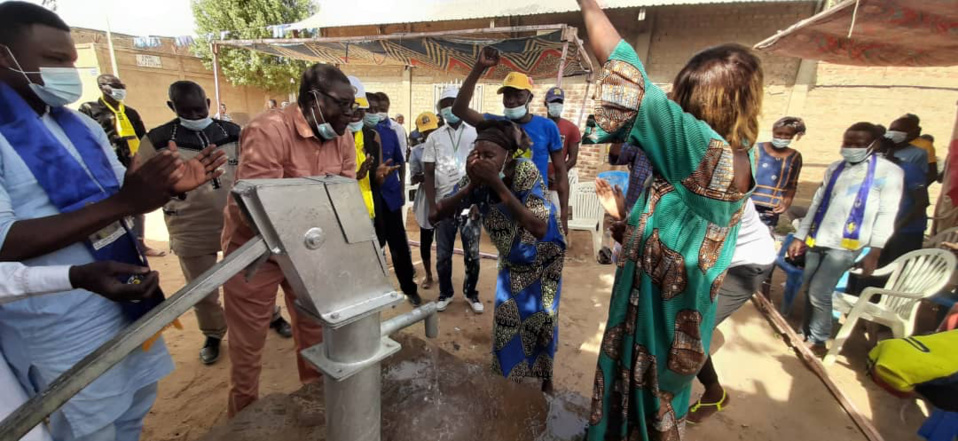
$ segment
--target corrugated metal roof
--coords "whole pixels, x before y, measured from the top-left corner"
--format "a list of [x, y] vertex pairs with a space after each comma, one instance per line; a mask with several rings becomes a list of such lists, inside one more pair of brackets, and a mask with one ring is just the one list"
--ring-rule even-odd
[[[400, 0], [360, 3], [338, 0], [318, 0], [319, 12], [313, 16], [293, 25], [293, 29], [315, 28], [426, 22], [546, 14], [578, 11], [579, 7], [576, 0]], [[606, 9], [676, 5], [744, 3], [794, 2], [811, 0], [606, 0], [602, 2]]]

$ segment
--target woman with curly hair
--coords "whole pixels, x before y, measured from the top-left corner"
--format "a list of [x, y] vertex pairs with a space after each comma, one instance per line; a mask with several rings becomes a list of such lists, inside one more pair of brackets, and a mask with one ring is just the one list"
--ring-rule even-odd
[[670, 97], [650, 80], [635, 50], [620, 36], [595, 0], [579, 0], [592, 51], [603, 64], [596, 90], [595, 127], [587, 128], [586, 143], [625, 142], [641, 147], [653, 167], [653, 181], [645, 197], [634, 206], [618, 236], [624, 248], [617, 272], [597, 367], [588, 440], [682, 440], [690, 400], [691, 383], [708, 357], [716, 310], [715, 301], [732, 257], [744, 204], [753, 186], [751, 148], [756, 139], [763, 93], [763, 76], [760, 61], [748, 48], [734, 43], [713, 47], [694, 55], [675, 77]]
[[532, 145], [528, 136], [515, 122], [500, 120], [487, 120], [478, 124], [475, 147], [467, 162], [466, 175], [457, 187], [456, 193], [438, 203], [436, 215], [431, 219], [434, 225], [439, 218], [451, 216], [476, 203], [481, 213], [484, 227], [498, 250], [499, 266], [493, 332], [493, 371], [516, 381], [526, 378], [541, 379], [543, 391], [551, 392], [553, 360], [557, 346], [559, 297], [566, 244], [557, 220], [558, 208], [550, 203], [544, 180], [534, 163], [519, 156]]

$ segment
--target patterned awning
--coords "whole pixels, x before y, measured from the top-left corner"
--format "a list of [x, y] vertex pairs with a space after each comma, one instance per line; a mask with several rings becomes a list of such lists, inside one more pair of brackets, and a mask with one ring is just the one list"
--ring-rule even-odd
[[782, 55], [849, 65], [870, 66], [943, 66], [958, 65], [958, 0], [849, 0], [803, 21], [756, 45], [756, 49]]
[[[590, 64], [573, 27], [562, 26], [539, 27], [546, 29], [537, 31], [533, 27], [513, 28], [496, 28], [438, 33], [421, 33], [404, 36], [391, 35], [360, 38], [336, 38], [253, 40], [221, 40], [213, 43], [222, 47], [238, 47], [277, 56], [332, 64], [376, 66], [412, 66], [440, 71], [462, 76], [467, 75], [478, 57], [479, 51], [486, 46], [493, 46], [500, 51], [502, 61], [498, 67], [489, 71], [484, 78], [501, 81], [510, 71], [519, 71], [537, 79], [556, 77], [562, 64], [563, 50], [567, 43], [564, 76], [584, 75], [590, 71]], [[517, 33], [533, 34], [525, 37], [502, 38]]]

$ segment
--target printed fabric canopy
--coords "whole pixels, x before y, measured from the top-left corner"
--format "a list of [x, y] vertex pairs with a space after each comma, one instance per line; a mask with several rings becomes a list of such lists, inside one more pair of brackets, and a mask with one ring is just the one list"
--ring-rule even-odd
[[943, 66], [958, 65], [958, 0], [849, 0], [801, 22], [757, 44], [756, 49], [781, 55], [848, 65], [871, 66]]
[[[486, 74], [485, 79], [501, 80], [511, 71], [522, 72], [536, 79], [556, 77], [562, 64], [564, 47], [568, 44], [563, 76], [585, 75], [591, 71], [591, 65], [577, 37], [575, 28], [562, 25], [533, 27], [495, 28], [429, 33], [383, 35], [366, 37], [252, 40], [220, 40], [213, 43], [221, 47], [237, 47], [282, 57], [334, 64], [353, 64], [369, 66], [415, 66], [463, 76], [468, 74], [483, 47], [492, 46], [501, 52], [501, 64]], [[501, 38], [519, 32], [534, 34], [529, 36], [516, 38]]]

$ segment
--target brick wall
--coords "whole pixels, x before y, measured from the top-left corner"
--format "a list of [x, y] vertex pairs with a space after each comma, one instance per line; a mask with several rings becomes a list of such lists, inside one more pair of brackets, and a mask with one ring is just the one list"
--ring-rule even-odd
[[[808, 127], [808, 135], [794, 145], [803, 152], [805, 166], [801, 178], [802, 183], [797, 200], [803, 203], [809, 201], [828, 164], [840, 159], [839, 149], [845, 129], [856, 122], [863, 121], [883, 124], [887, 127], [893, 120], [905, 113], [914, 113], [920, 117], [923, 131], [935, 136], [939, 164], [942, 164], [953, 128], [958, 97], [958, 67], [938, 68], [871, 68], [835, 65], [822, 63], [818, 66], [816, 84], [808, 93], [800, 116], [804, 118]], [[937, 196], [940, 185], [931, 186], [932, 200]], [[765, 124], [763, 133], [770, 132]]]
[[[168, 97], [168, 85], [179, 80], [191, 80], [201, 85], [213, 102], [211, 112], [216, 112], [213, 72], [205, 68], [200, 59], [191, 54], [188, 47], [175, 47], [172, 38], [161, 38], [161, 46], [152, 48], [134, 48], [132, 35], [112, 34], [120, 79], [127, 85], [129, 94], [126, 103], [137, 110], [148, 130], [176, 117], [166, 104]], [[76, 108], [84, 102], [96, 100], [100, 94], [95, 82], [95, 76], [102, 73], [112, 73], [112, 68], [105, 32], [74, 27], [71, 34], [80, 56], [76, 66], [89, 75], [84, 76], [84, 94], [75, 105]], [[221, 74], [220, 78], [221, 100], [228, 105], [228, 111], [236, 122], [244, 124], [263, 110], [267, 99], [272, 98], [280, 102], [287, 100], [287, 96], [280, 94], [270, 94], [260, 89], [231, 85]], [[137, 54], [159, 57], [162, 67], [144, 67], [137, 64]]]

